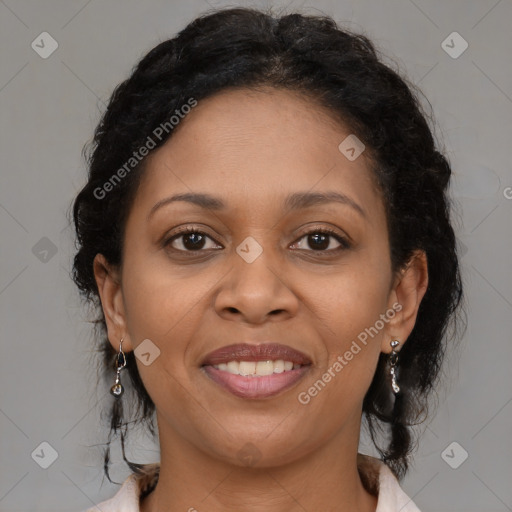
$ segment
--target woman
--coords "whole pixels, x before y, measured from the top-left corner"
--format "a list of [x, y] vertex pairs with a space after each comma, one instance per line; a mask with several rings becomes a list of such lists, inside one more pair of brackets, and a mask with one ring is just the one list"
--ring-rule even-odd
[[[111, 435], [120, 434], [124, 457], [133, 472], [113, 498], [97, 506], [103, 511], [207, 510], [212, 511], [418, 511], [397, 483], [407, 470], [412, 443], [410, 427], [422, 419], [441, 364], [449, 327], [463, 296], [446, 192], [452, 170], [437, 148], [419, 102], [401, 77], [381, 62], [369, 39], [339, 29], [331, 18], [295, 14], [279, 17], [240, 7], [199, 17], [173, 38], [158, 45], [141, 60], [130, 77], [117, 88], [95, 133], [87, 183], [73, 203], [78, 249], [74, 263], [74, 279], [84, 296], [98, 307], [107, 376], [112, 395]], [[157, 421], [161, 463], [145, 465], [128, 461], [124, 454], [128, 423], [122, 410], [135, 403], [139, 420], [154, 432], [153, 413]], [[357, 453], [363, 418], [381, 459]], [[104, 466], [108, 477], [109, 452], [107, 448]]]

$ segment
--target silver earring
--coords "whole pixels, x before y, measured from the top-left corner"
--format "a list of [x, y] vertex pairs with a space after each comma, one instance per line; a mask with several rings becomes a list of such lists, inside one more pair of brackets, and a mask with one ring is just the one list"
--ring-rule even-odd
[[392, 351], [389, 357], [390, 367], [391, 380], [391, 384], [393, 391], [395, 395], [400, 392], [400, 388], [397, 383], [396, 368], [398, 361], [398, 353], [395, 349], [399, 344], [399, 340], [391, 340], [390, 344], [392, 348]]
[[120, 372], [126, 365], [126, 358], [124, 353], [122, 347], [123, 338], [121, 338], [119, 351], [116, 357], [115, 365], [116, 369], [116, 377], [115, 384], [111, 388], [110, 392], [114, 397], [118, 398], [124, 393], [124, 389], [120, 381]]

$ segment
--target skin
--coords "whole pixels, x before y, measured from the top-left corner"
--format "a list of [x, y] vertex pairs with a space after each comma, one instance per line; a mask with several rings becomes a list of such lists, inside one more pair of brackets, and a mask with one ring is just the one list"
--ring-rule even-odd
[[[378, 500], [364, 489], [356, 466], [363, 398], [371, 382], [381, 352], [390, 353], [390, 341], [397, 338], [403, 346], [413, 327], [428, 280], [425, 254], [417, 251], [405, 268], [393, 274], [383, 200], [375, 186], [366, 153], [350, 162], [337, 147], [351, 132], [310, 99], [289, 91], [270, 89], [251, 91], [234, 89], [200, 101], [165, 144], [148, 157], [145, 173], [127, 220], [121, 268], [112, 267], [100, 253], [95, 257], [94, 270], [112, 346], [118, 351], [120, 338], [127, 353], [149, 338], [162, 352], [148, 367], [137, 360], [140, 376], [156, 407], [161, 453], [161, 473], [157, 487], [141, 504], [142, 512], [189, 510], [267, 512], [317, 510], [374, 512]], [[313, 361], [309, 373], [294, 387], [268, 399], [248, 400], [234, 396], [209, 379], [199, 368], [204, 357], [213, 350], [236, 342], [282, 342], [305, 353]], [[403, 307], [306, 406], [296, 398], [318, 380], [364, 331], [397, 302]], [[297, 211], [284, 208], [284, 198], [294, 192], [321, 192], [343, 193], [364, 211], [363, 215], [349, 204], [323, 202]], [[223, 210], [206, 209], [183, 201], [169, 203], [147, 216], [156, 203], [176, 193], [205, 192], [221, 199], [227, 204]], [[190, 238], [180, 236], [164, 248], [162, 240], [176, 234], [177, 226], [197, 228], [208, 236], [200, 252], [190, 250]], [[332, 236], [320, 251], [304, 234], [329, 227], [351, 244], [346, 249]], [[264, 250], [252, 264], [241, 258], [235, 249], [250, 235]], [[260, 459], [250, 466], [240, 456], [249, 442]]]

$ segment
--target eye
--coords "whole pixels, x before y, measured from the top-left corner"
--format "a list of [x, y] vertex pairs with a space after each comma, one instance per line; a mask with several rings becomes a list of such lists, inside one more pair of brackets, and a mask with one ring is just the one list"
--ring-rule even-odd
[[[324, 229], [318, 229], [312, 230], [303, 235], [295, 244], [299, 249], [311, 250], [315, 252], [333, 252], [341, 250], [348, 249], [350, 246], [349, 242], [343, 237], [336, 232], [328, 229], [322, 228]], [[309, 247], [309, 249], [305, 246], [306, 243]], [[336, 247], [336, 243], [339, 245]]]
[[[342, 236], [332, 230], [324, 228], [312, 230], [306, 233], [291, 248], [310, 250], [316, 252], [326, 252], [330, 253], [350, 248], [350, 243]], [[218, 244], [208, 235], [202, 231], [194, 228], [184, 228], [168, 238], [163, 242], [163, 247], [170, 247], [174, 250], [180, 252], [199, 252], [204, 249], [218, 249], [223, 247]]]
[[[203, 249], [215, 249], [220, 247], [214, 240], [205, 233], [196, 229], [192, 229], [188, 228], [183, 230], [167, 239], [163, 242], [165, 247], [169, 246], [178, 251], [187, 252], [200, 251]], [[208, 247], [208, 241], [213, 242], [213, 246]]]

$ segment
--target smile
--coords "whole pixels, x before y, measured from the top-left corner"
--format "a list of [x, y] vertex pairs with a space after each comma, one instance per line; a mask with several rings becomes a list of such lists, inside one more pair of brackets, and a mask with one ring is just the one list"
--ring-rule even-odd
[[258, 377], [282, 373], [299, 368], [303, 365], [289, 361], [280, 360], [254, 361], [236, 361], [234, 360], [227, 363], [221, 363], [213, 366], [218, 369], [227, 372], [231, 374], [254, 377]]
[[311, 361], [303, 354], [287, 346], [271, 343], [255, 345], [245, 344], [227, 346], [211, 353], [204, 361], [201, 368], [210, 379], [227, 391], [241, 398], [254, 399], [267, 398], [278, 394], [290, 388], [300, 380], [311, 367]]

